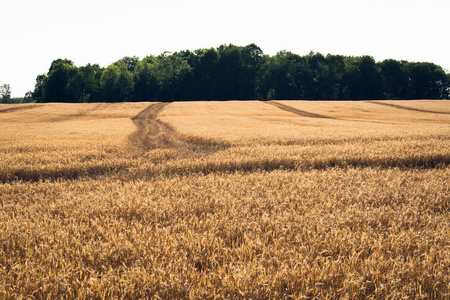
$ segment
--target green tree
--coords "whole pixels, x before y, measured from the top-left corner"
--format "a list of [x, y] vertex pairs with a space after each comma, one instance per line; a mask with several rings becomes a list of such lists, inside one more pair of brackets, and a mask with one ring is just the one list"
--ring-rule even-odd
[[192, 69], [187, 60], [187, 59], [178, 53], [173, 54], [166, 52], [157, 57], [156, 62], [151, 69], [153, 75], [156, 79], [159, 86], [159, 95], [158, 97], [160, 101], [189, 100], [192, 80]]
[[345, 57], [345, 71], [343, 79], [343, 83], [342, 94], [344, 100], [352, 100], [361, 99], [362, 94], [361, 89], [363, 82], [361, 71], [358, 66], [357, 58], [352, 57]]
[[360, 99], [380, 99], [384, 97], [382, 92], [383, 88], [382, 82], [381, 69], [376, 63], [373, 57], [369, 56], [361, 56], [359, 63], [359, 67], [361, 71], [363, 84], [361, 90], [362, 90], [362, 94]]
[[218, 99], [218, 93], [217, 88], [219, 79], [217, 66], [219, 59], [219, 55], [218, 51], [214, 48], [210, 48], [208, 49], [200, 49], [196, 51], [196, 61], [190, 63], [194, 65], [193, 73], [195, 86], [194, 88], [193, 95], [195, 99], [204, 100]]
[[449, 85], [448, 78], [445, 72], [441, 67], [436, 65], [432, 63], [414, 63], [410, 65], [410, 74], [411, 82], [413, 89], [413, 93], [411, 98], [418, 99], [442, 99], [448, 97], [448, 93]]
[[239, 99], [247, 100], [250, 99], [257, 99], [257, 90], [259, 90], [260, 83], [259, 78], [261, 66], [264, 60], [264, 53], [256, 44], [250, 44], [240, 50], [241, 54], [240, 60], [242, 65], [239, 74]]
[[43, 89], [44, 83], [46, 76], [45, 74], [40, 74], [42, 75], [38, 75], [36, 79], [35, 88], [32, 94], [33, 99], [37, 102], [44, 102], [43, 99]]
[[408, 69], [408, 63], [404, 61], [399, 61], [391, 59], [387, 59], [378, 64], [381, 68], [381, 73], [383, 78], [384, 94], [384, 98], [391, 99], [408, 99], [411, 92], [411, 84]]
[[72, 61], [65, 59], [59, 59], [52, 62], [48, 75], [44, 78], [42, 94], [42, 100], [46, 102], [79, 102], [82, 93], [81, 90], [81, 77], [76, 66], [75, 67]]
[[383, 83], [381, 73], [381, 69], [375, 62], [374, 58], [366, 55], [361, 57], [345, 57], [345, 72], [343, 80], [343, 97], [348, 100], [378, 99], [383, 98]]
[[4, 84], [0, 86], [0, 97], [1, 103], [2, 103], [6, 104], [11, 102], [11, 89], [9, 84]]
[[101, 99], [100, 94], [100, 84], [101, 76], [103, 71], [98, 64], [93, 65], [89, 64], [79, 68], [79, 73], [81, 78], [80, 87], [80, 102], [89, 102], [98, 101]]
[[302, 90], [302, 76], [303, 78], [302, 70], [305, 69], [301, 66], [304, 62], [300, 56], [287, 51], [280, 51], [274, 56], [268, 59], [262, 67], [261, 76], [260, 99], [267, 100], [281, 99], [286, 100], [299, 99], [298, 96]]
[[345, 72], [345, 62], [344, 56], [338, 55], [333, 55], [327, 54], [326, 59], [327, 68], [326, 81], [327, 93], [324, 99], [331, 100], [335, 100], [342, 99], [342, 82], [343, 76]]
[[104, 101], [109, 102], [114, 102], [127, 101], [129, 96], [132, 92], [134, 87], [133, 76], [128, 70], [126, 64], [123, 62], [116, 62], [106, 68], [102, 75], [100, 84], [102, 96]]
[[30, 103], [34, 102], [33, 96], [33, 92], [31, 91], [27, 91], [25, 95], [22, 102], [25, 103]]
[[119, 60], [119, 62], [124, 62], [129, 72], [133, 73], [135, 71], [136, 67], [139, 62], [139, 58], [136, 56], [131, 57], [127, 56], [126, 56]]
[[158, 62], [156, 57], [152, 56], [148, 56], [138, 63], [135, 69], [134, 78], [135, 85], [134, 87], [133, 100], [140, 101], [155, 101], [159, 99], [160, 85], [153, 69]]
[[446, 76], [446, 86], [444, 88], [443, 97], [444, 95], [443, 99], [450, 99], [450, 73], [447, 73]]
[[218, 49], [219, 55], [219, 59], [217, 63], [217, 75], [221, 79], [216, 81], [217, 87], [216, 99], [221, 100], [239, 100], [241, 97], [241, 86], [239, 81], [241, 78], [240, 74], [242, 69], [241, 54], [241, 49], [233, 44], [228, 45], [221, 45]]
[[329, 70], [324, 56], [320, 53], [310, 52], [306, 57], [306, 62], [303, 79], [304, 83], [303, 88], [303, 92], [302, 94], [305, 99], [317, 100], [322, 99], [327, 99], [329, 95], [328, 89], [331, 88], [328, 84], [328, 74]]

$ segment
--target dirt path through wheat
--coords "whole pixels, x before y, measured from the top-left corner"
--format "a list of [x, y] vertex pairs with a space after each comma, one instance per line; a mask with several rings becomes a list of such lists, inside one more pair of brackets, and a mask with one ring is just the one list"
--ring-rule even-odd
[[183, 147], [188, 148], [189, 144], [181, 138], [175, 130], [163, 122], [157, 119], [158, 114], [169, 104], [167, 103], [154, 103], [141, 112], [132, 119], [137, 127], [137, 131], [130, 137], [133, 144], [145, 151], [158, 148], [168, 149], [169, 148], [179, 148]]

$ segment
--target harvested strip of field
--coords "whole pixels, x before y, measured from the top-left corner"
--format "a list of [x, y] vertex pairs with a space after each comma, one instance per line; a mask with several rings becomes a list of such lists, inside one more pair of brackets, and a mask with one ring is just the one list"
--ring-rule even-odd
[[330, 119], [330, 117], [326, 116], [320, 114], [312, 113], [294, 108], [290, 106], [280, 103], [276, 101], [268, 101], [267, 104], [273, 105], [281, 109], [295, 114], [303, 117], [316, 118], [323, 118]]
[[398, 109], [415, 111], [428, 113], [439, 114], [450, 114], [450, 112], [442, 111], [437, 111], [422, 109], [420, 109], [412, 107], [390, 103], [383, 101], [367, 101], [367, 102], [375, 104], [387, 106], [396, 108]]

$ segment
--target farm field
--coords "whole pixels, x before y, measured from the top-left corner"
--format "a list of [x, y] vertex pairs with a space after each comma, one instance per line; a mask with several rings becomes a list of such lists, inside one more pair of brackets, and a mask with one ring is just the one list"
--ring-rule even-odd
[[87, 298], [140, 298], [345, 299], [449, 299], [450, 292], [450, 101], [267, 101], [253, 101], [91, 104], [37, 104], [0, 105], [0, 299]]

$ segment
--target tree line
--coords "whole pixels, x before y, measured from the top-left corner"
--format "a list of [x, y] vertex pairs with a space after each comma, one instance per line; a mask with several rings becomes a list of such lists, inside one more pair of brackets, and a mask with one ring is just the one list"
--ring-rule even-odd
[[391, 58], [377, 63], [372, 56], [359, 56], [323, 55], [315, 51], [303, 56], [286, 51], [281, 51], [272, 56], [266, 55], [255, 43], [244, 47], [230, 44], [214, 48], [182, 51], [173, 53], [165, 52], [157, 56], [151, 55], [140, 59], [136, 56], [123, 58], [104, 68], [94, 64], [78, 67], [69, 59], [58, 59], [53, 61], [47, 74], [37, 76], [34, 91], [28, 94], [37, 102], [111, 102], [134, 101], [181, 101], [204, 100], [247, 100], [254, 99], [265, 100], [280, 99], [335, 100], [390, 99], [448, 99], [450, 95], [450, 76], [439, 66], [434, 63], [398, 61]]
[[4, 84], [0, 85], [0, 103], [5, 104], [11, 104], [30, 103], [35, 102], [35, 99], [33, 99], [33, 93], [30, 91], [26, 93], [24, 97], [11, 97], [11, 89], [10, 84]]

